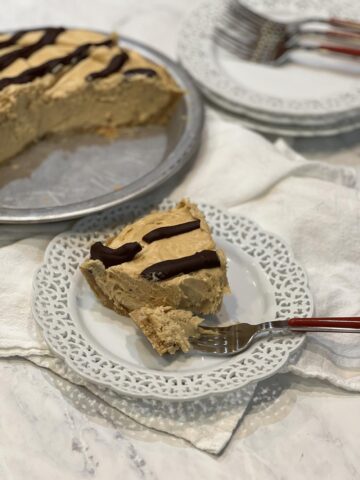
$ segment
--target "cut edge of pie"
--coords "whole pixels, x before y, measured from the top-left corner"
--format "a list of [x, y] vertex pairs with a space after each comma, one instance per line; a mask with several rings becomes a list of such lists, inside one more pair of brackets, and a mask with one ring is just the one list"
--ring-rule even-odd
[[141, 330], [156, 351], [161, 355], [168, 353], [173, 354], [180, 350], [185, 353], [191, 349], [190, 337], [197, 338], [200, 333], [198, 327], [203, 319], [194, 315], [190, 311], [178, 310], [168, 307], [158, 307], [153, 309], [144, 307], [129, 313], [132, 319]]

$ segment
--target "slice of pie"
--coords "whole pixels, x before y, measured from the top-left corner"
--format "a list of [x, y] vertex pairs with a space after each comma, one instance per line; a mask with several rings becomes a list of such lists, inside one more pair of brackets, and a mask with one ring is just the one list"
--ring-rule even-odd
[[182, 93], [173, 79], [164, 68], [146, 59], [134, 51], [121, 48], [115, 35], [108, 35], [91, 31], [50, 27], [27, 30], [22, 30], [12, 34], [0, 34], [0, 141], [2, 147], [0, 151], [0, 163], [21, 151], [28, 145], [51, 133], [93, 129], [110, 136], [118, 127], [142, 125], [166, 121], [173, 106]]
[[148, 339], [156, 351], [161, 355], [168, 353], [173, 354], [180, 349], [184, 352], [188, 352], [191, 347], [189, 337], [197, 337], [200, 333], [198, 327], [203, 320], [202, 318], [193, 315], [190, 311], [178, 310], [168, 307], [159, 307], [153, 308], [143, 307], [130, 313], [130, 316]]
[[211, 314], [217, 312], [221, 305], [223, 297], [229, 290], [226, 272], [226, 261], [224, 253], [216, 247], [209, 228], [203, 215], [196, 205], [183, 199], [176, 207], [168, 211], [155, 211], [127, 226], [116, 236], [108, 241], [106, 246], [98, 242], [91, 246], [90, 258], [82, 264], [81, 269], [92, 288], [104, 305], [122, 314], [129, 315], [132, 311], [142, 308], [169, 307], [191, 311], [197, 314]]

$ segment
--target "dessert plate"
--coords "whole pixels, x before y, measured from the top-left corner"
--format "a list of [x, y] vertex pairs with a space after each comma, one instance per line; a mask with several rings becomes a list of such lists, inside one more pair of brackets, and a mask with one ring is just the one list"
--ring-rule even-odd
[[[178, 50], [180, 60], [200, 86], [247, 111], [248, 115], [260, 120], [269, 121], [276, 115], [276, 122], [286, 124], [290, 122], [313, 126], [330, 124], [347, 116], [358, 117], [360, 107], [359, 64], [338, 58], [330, 58], [305, 52], [296, 52], [297, 61], [280, 67], [251, 63], [229, 54], [214, 41], [215, 29], [229, 0], [222, 2], [203, 2], [187, 17], [180, 32]], [[315, 16], [328, 18], [334, 16], [353, 19], [360, 19], [360, 5], [349, 0], [338, 1], [334, 0], [304, 0], [300, 2], [289, 2], [285, 0], [241, 0], [253, 9], [278, 20], [296, 20], [300, 18]]]
[[140, 43], [121, 37], [121, 45], [139, 52], [144, 56], [165, 67], [185, 92], [167, 126], [152, 126], [124, 131], [120, 138], [111, 141], [89, 134], [46, 138], [0, 166], [0, 223], [34, 223], [58, 221], [79, 217], [117, 205], [141, 195], [155, 188], [173, 176], [189, 162], [199, 147], [203, 122], [203, 109], [202, 102], [192, 81], [183, 68], [160, 53]]
[[[79, 266], [88, 254], [89, 248], [94, 241], [102, 240], [120, 229], [124, 225], [149, 212], [155, 205], [144, 206], [144, 202], [136, 201], [81, 220], [75, 225], [74, 229], [58, 236], [49, 244], [43, 265], [38, 271], [34, 279], [33, 302], [33, 315], [41, 327], [51, 350], [63, 359], [69, 367], [90, 381], [109, 387], [119, 393], [132, 396], [174, 400], [192, 399], [233, 390], [272, 375], [284, 366], [290, 354], [300, 347], [305, 339], [301, 334], [263, 339], [252, 346], [248, 351], [230, 358], [219, 358], [193, 353], [160, 357], [130, 319], [123, 317], [104, 307], [97, 300], [79, 270]], [[253, 323], [299, 316], [306, 317], [312, 314], [313, 306], [305, 272], [296, 261], [288, 247], [277, 237], [263, 230], [248, 218], [230, 215], [212, 206], [200, 204], [219, 246], [225, 251], [229, 264], [229, 278], [232, 294], [225, 297], [223, 306], [218, 315], [205, 319], [208, 324], [226, 324], [243, 321]], [[164, 200], [157, 208], [166, 209], [175, 206], [168, 200]]]

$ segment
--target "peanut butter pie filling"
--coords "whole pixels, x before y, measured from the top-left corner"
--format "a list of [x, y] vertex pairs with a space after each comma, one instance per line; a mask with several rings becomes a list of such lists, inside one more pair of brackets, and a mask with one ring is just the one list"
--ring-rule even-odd
[[131, 317], [149, 339], [158, 353], [174, 353], [177, 349], [188, 350], [190, 333], [195, 334], [197, 325], [202, 321], [196, 314], [215, 314], [220, 308], [224, 294], [229, 292], [226, 270], [226, 261], [224, 253], [216, 247], [209, 228], [203, 215], [196, 205], [184, 199], [176, 207], [168, 211], [155, 211], [127, 226], [116, 236], [109, 240], [105, 245], [98, 242], [91, 247], [90, 257], [81, 265], [81, 269], [93, 290], [104, 305], [120, 313]]

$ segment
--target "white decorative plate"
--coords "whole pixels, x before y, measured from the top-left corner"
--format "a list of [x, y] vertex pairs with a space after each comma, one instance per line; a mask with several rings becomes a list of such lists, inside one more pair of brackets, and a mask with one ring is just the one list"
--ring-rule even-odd
[[[326, 123], [350, 114], [359, 115], [360, 103], [359, 64], [343, 60], [338, 57], [327, 58], [316, 56], [309, 57], [309, 52], [297, 52], [297, 63], [291, 63], [278, 67], [247, 62], [225, 52], [214, 40], [214, 30], [228, 1], [206, 1], [194, 10], [185, 21], [181, 30], [178, 51], [181, 62], [198, 83], [200, 87], [204, 86], [215, 94], [248, 110], [248, 115], [264, 120], [269, 120], [269, 116], [277, 115], [277, 121], [286, 123], [291, 118], [299, 123]], [[349, 0], [306, 0], [290, 2], [286, 0], [242, 0], [251, 8], [274, 18], [286, 20], [302, 18], [312, 16], [329, 18], [333, 16], [360, 20], [360, 3]], [[312, 68], [321, 62], [322, 68]]]
[[[233, 357], [212, 357], [197, 353], [160, 357], [153, 351], [148, 341], [128, 318], [120, 316], [102, 306], [91, 292], [78, 267], [87, 255], [91, 244], [108, 236], [154, 207], [139, 201], [120, 206], [112, 210], [86, 218], [78, 222], [73, 230], [57, 236], [48, 246], [44, 263], [34, 278], [33, 311], [35, 318], [40, 325], [51, 349], [79, 374], [91, 381], [109, 387], [122, 394], [172, 400], [185, 400], [233, 390], [273, 374], [285, 364], [290, 354], [300, 347], [304, 339], [300, 334], [263, 339], [252, 346], [248, 351]], [[217, 318], [208, 318], [208, 322], [226, 323], [240, 321], [253, 323], [296, 316], [309, 316], [313, 312], [312, 300], [304, 271], [296, 261], [286, 245], [277, 237], [264, 231], [249, 219], [228, 214], [212, 206], [200, 204], [219, 244], [225, 250], [229, 264], [229, 279], [233, 294], [227, 296]], [[174, 204], [165, 199], [158, 208], [166, 209]]]

